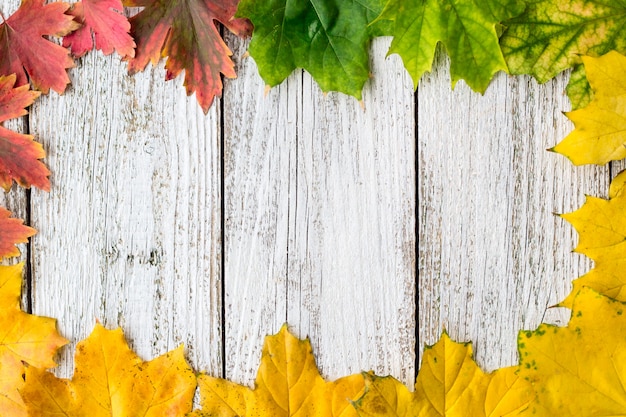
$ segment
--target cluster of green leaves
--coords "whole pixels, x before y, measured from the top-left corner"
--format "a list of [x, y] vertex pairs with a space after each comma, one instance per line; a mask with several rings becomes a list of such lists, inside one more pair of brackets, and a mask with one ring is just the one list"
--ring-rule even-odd
[[416, 89], [423, 74], [431, 70], [437, 46], [441, 45], [449, 55], [452, 85], [462, 78], [474, 91], [484, 92], [496, 72], [503, 71], [518, 75], [529, 74], [544, 83], [566, 69], [574, 68], [568, 93], [575, 109], [590, 102], [591, 94], [581, 63], [581, 56], [597, 57], [611, 51], [626, 52], [626, 2], [619, 0], [367, 0], [339, 2], [328, 0], [274, 0], [270, 1], [242, 0], [236, 15], [251, 19], [255, 28], [249, 52], [256, 62], [262, 77], [269, 86], [280, 84], [298, 66], [310, 73], [324, 91], [338, 91], [360, 98], [363, 86], [369, 77], [368, 48], [372, 38], [378, 36], [394, 36], [389, 53], [400, 55]]
[[422, 75], [431, 69], [437, 45], [442, 44], [450, 55], [453, 86], [459, 79], [464, 79], [474, 90], [483, 92], [496, 72], [508, 69], [498, 41], [502, 21], [519, 15], [524, 9], [524, 3], [518, 0], [388, 0], [369, 0], [340, 2], [325, 0], [313, 0], [306, 2], [295, 0], [277, 0], [266, 2], [242, 0], [238, 10], [238, 16], [250, 18], [255, 28], [250, 47], [250, 53], [258, 65], [260, 74], [269, 86], [280, 84], [297, 66], [306, 69], [318, 83], [323, 91], [338, 91], [360, 98], [362, 89], [369, 76], [369, 43], [374, 36], [394, 36], [389, 53], [396, 53], [400, 55], [416, 86]]

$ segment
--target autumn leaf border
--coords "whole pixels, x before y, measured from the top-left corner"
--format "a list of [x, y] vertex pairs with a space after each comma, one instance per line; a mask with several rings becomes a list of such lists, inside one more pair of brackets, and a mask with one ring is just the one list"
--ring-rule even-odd
[[[371, 399], [376, 397], [372, 397], [372, 391], [371, 387], [378, 382], [378, 378], [372, 374], [365, 374], [364, 377], [366, 382], [366, 386], [371, 388], [365, 390], [364, 394], [357, 398], [352, 398], [351, 404], [355, 406], [357, 411], [362, 413], [362, 415], [376, 415], [375, 413], [373, 414], [368, 411], [368, 396], [369, 394]], [[506, 22], [500, 22], [501, 28], [504, 31], [505, 35], [503, 44], [505, 49], [510, 47], [510, 42], [511, 36], [507, 37], [507, 25], [513, 26], [523, 24], [524, 20], [524, 16], [516, 16]], [[524, 349], [522, 341], [524, 337], [530, 338], [530, 336], [535, 334], [542, 337], [545, 330], [540, 329], [535, 332], [520, 332], [520, 349], [523, 355], [523, 349]], [[563, 70], [568, 68], [577, 66], [580, 62], [580, 56], [573, 58], [565, 64], [560, 63], [559, 71], [556, 71], [557, 73]], [[26, 226], [23, 226], [22, 233], [27, 233], [28, 236], [32, 235], [34, 231]], [[531, 8], [536, 6], [537, 4], [541, 3], [541, 0], [536, 0], [532, 1], [529, 1], [529, 7], [527, 4], [527, 8]], [[582, 289], [580, 288], [574, 289], [578, 292], [583, 292], [589, 297], [597, 297], [593, 295], [588, 295], [589, 291], [583, 287]], [[536, 77], [536, 68], [533, 68], [532, 71], [518, 71], [515, 73], [529, 73]], [[0, 255], [5, 256], [16, 256], [15, 250], [9, 250], [8, 252]], [[0, 234], [5, 233], [4, 224], [6, 223], [0, 223]], [[580, 84], [580, 72], [577, 68], [577, 73], [576, 82]], [[568, 300], [576, 299], [577, 294], [573, 294], [568, 296]], [[539, 81], [546, 81], [549, 77], [538, 76]], [[526, 364], [524, 361], [524, 357], [522, 356], [520, 363], [520, 367]], [[8, 213], [7, 214], [3, 209], [2, 214], [3, 217], [8, 217]], [[12, 219], [15, 226], [17, 221], [21, 226], [21, 221]], [[384, 11], [388, 16], [390, 13], [389, 8]], [[130, 56], [130, 52], [126, 49], [126, 57]], [[126, 1], [127, 4], [136, 5], [131, 1]], [[552, 65], [552, 62], [546, 61], [545, 65]], [[37, 371], [33, 369], [32, 371], [28, 371], [29, 375]], [[531, 377], [526, 377], [529, 381], [533, 380], [531, 375]], [[527, 408], [521, 408], [521, 409], [517, 411], [524, 411]], [[188, 94], [194, 93], [188, 89], [188, 90]], [[3, 17], [3, 21], [5, 22], [8, 20]], [[584, 83], [583, 81], [583, 88], [587, 88]], [[6, 76], [11, 76], [11, 74], [3, 74]], [[208, 110], [208, 107], [204, 108], [205, 112]], [[559, 1], [559, 4], [564, 3], [564, 1]], [[45, 376], [45, 378], [53, 378], [49, 376]], [[107, 51], [112, 52], [114, 48]], [[33, 93], [33, 95], [38, 95], [38, 93]], [[31, 392], [27, 390], [23, 392]], [[626, 38], [623, 42], [626, 43]], [[163, 56], [158, 57], [163, 59]], [[595, 56], [600, 55], [596, 53]], [[257, 28], [258, 31], [261, 28]], [[192, 411], [190, 409], [186, 411]], [[19, 239], [24, 239], [23, 237]], [[536, 379], [534, 381], [536, 384]], [[626, 346], [623, 347], [626, 349]], [[506, 49], [505, 54], [506, 56]]]

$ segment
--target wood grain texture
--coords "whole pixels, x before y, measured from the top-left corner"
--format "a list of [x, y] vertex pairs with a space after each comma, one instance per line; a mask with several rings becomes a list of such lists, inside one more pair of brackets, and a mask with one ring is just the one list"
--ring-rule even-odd
[[300, 332], [310, 335], [317, 350], [321, 370], [334, 377], [371, 369], [380, 375], [392, 374], [410, 385], [415, 378], [415, 277], [416, 245], [415, 222], [416, 202], [414, 101], [410, 80], [397, 56], [385, 60], [390, 39], [374, 41], [370, 68], [375, 75], [364, 91], [362, 110], [352, 98], [337, 94], [322, 95], [316, 83], [307, 75], [303, 78], [303, 115], [297, 150], [297, 175], [289, 250], [288, 293], [288, 316], [300, 324]]
[[[389, 41], [378, 40], [373, 49], [373, 72], [379, 75], [364, 89], [364, 110], [354, 98], [332, 93], [324, 96], [309, 76], [298, 71], [264, 98], [264, 86], [251, 59], [245, 60], [238, 69], [239, 79], [227, 83], [225, 101], [225, 238], [226, 376], [237, 381], [251, 382], [259, 362], [262, 335], [276, 332], [285, 320], [299, 337], [310, 336], [322, 373], [330, 379], [371, 368], [381, 374], [392, 373], [408, 383], [414, 379], [415, 312], [415, 154], [412, 92], [410, 82], [398, 59], [384, 60]], [[242, 56], [245, 46], [233, 41], [235, 56]]]
[[[130, 78], [118, 57], [103, 57], [101, 53], [89, 53], [71, 73], [72, 87], [62, 96], [52, 94], [38, 101], [31, 113], [30, 128], [43, 142], [48, 153], [47, 161], [53, 173], [51, 193], [32, 193], [32, 222], [40, 231], [33, 244], [33, 309], [35, 313], [58, 317], [61, 333], [74, 343], [88, 335], [97, 319], [110, 328], [121, 326], [134, 349], [144, 358], [151, 358], [184, 343], [189, 360], [196, 369], [217, 372], [221, 369], [221, 289], [220, 133], [218, 104], [205, 117], [193, 97], [187, 98], [181, 80], [166, 83], [162, 66]], [[62, 374], [70, 373], [72, 351], [65, 349]]]
[[444, 326], [453, 338], [461, 341], [474, 340], [478, 362], [489, 370], [517, 362], [516, 335], [520, 329], [533, 329], [542, 321], [566, 324], [568, 310], [546, 309], [563, 299], [570, 290], [571, 281], [590, 268], [586, 258], [571, 253], [577, 239], [574, 229], [553, 214], [573, 211], [584, 201], [584, 192], [606, 194], [608, 173], [606, 168], [590, 167], [574, 168], [564, 157], [545, 151], [564, 137], [571, 127], [561, 112], [570, 108], [564, 92], [567, 80], [564, 75], [542, 86], [525, 77], [509, 77], [499, 74], [484, 96], [471, 92], [462, 82], [451, 92], [446, 59], [440, 59], [435, 72], [423, 80], [418, 90], [419, 186], [419, 299], [420, 334], [424, 343], [433, 344]]

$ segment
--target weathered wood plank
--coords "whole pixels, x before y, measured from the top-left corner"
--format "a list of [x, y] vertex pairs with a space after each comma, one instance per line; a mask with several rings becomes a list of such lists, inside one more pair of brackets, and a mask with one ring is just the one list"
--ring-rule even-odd
[[473, 93], [461, 83], [451, 92], [446, 62], [439, 62], [434, 74], [425, 78], [418, 89], [419, 229], [419, 299], [420, 334], [424, 343], [433, 344], [444, 326], [455, 340], [474, 340], [479, 363], [489, 369], [517, 363], [516, 334], [519, 329], [533, 329], [543, 320], [564, 324], [568, 320], [567, 311], [545, 310], [565, 297], [573, 279], [588, 269], [590, 262], [571, 252], [576, 242], [575, 232], [567, 223], [552, 214], [575, 210], [584, 200], [584, 192], [605, 194], [608, 176], [605, 168], [573, 167], [566, 159], [545, 150], [558, 142], [570, 130], [570, 124], [561, 112], [569, 107], [564, 91], [567, 78], [562, 76], [542, 87], [525, 77], [498, 75], [484, 96]]
[[339, 94], [322, 95], [316, 83], [307, 75], [303, 85], [303, 118], [297, 148], [297, 179], [291, 224], [290, 251], [288, 279], [288, 316], [298, 318], [301, 332], [311, 335], [323, 371], [335, 377], [371, 368], [381, 375], [392, 374], [409, 384], [415, 379], [415, 275], [416, 240], [415, 227], [416, 197], [414, 100], [411, 81], [398, 56], [385, 60], [390, 41], [380, 39], [373, 45], [372, 71], [375, 76], [365, 89], [363, 99], [364, 110], [357, 106], [355, 100]]
[[[251, 382], [259, 362], [262, 335], [275, 332], [286, 320], [300, 337], [310, 336], [323, 374], [330, 378], [369, 369], [385, 374], [392, 373], [408, 383], [414, 379], [415, 316], [415, 157], [413, 96], [408, 78], [397, 59], [384, 60], [389, 40], [375, 42], [373, 64], [376, 77], [365, 89], [363, 110], [355, 99], [337, 94], [323, 95], [308, 75], [295, 74], [263, 98], [263, 87], [252, 60], [245, 60], [239, 69], [239, 80], [227, 84], [225, 100], [225, 210], [226, 358], [227, 376], [239, 381]], [[243, 54], [245, 46], [234, 42], [235, 55]]]
[[[63, 97], [52, 93], [33, 107], [30, 120], [31, 129], [45, 145], [48, 153], [47, 161], [53, 173], [51, 193], [32, 192], [32, 222], [40, 231], [33, 244], [33, 309], [35, 313], [57, 317], [61, 333], [75, 342], [87, 336], [97, 319], [110, 328], [121, 326], [136, 351], [143, 357], [154, 357], [184, 342], [190, 362], [199, 370], [221, 371], [221, 317], [220, 117], [217, 104], [205, 117], [193, 96], [187, 99], [181, 80], [165, 83], [163, 67], [130, 77], [118, 57], [103, 57], [100, 52], [87, 55], [71, 73], [73, 84]], [[66, 349], [63, 358], [63, 374], [70, 373], [72, 351]]]
[[254, 377], [259, 363], [263, 337], [267, 334], [275, 333], [287, 319], [285, 278], [287, 273], [289, 195], [295, 168], [294, 159], [298, 119], [297, 110], [300, 99], [299, 74], [294, 74], [280, 86], [264, 94], [265, 88], [251, 59], [241, 59], [245, 52], [246, 44], [231, 36], [226, 40], [239, 62], [236, 69], [238, 76], [237, 80], [226, 80], [224, 91], [224, 211], [225, 358], [225, 376], [236, 381], [249, 383]]

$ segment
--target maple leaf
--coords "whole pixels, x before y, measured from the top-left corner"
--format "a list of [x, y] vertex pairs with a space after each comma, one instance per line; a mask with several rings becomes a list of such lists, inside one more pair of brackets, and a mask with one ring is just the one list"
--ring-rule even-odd
[[63, 42], [63, 47], [69, 47], [74, 56], [80, 57], [94, 48], [102, 51], [106, 56], [116, 51], [122, 57], [134, 57], [135, 44], [129, 33], [130, 29], [130, 24], [127, 18], [121, 13], [123, 6], [120, 0], [83, 0], [74, 4], [68, 12], [81, 24], [80, 28], [64, 37]]
[[415, 385], [415, 392], [411, 393], [403, 384], [391, 377], [379, 377], [367, 373], [365, 395], [354, 403], [359, 416], [407, 416], [434, 417], [439, 416], [454, 417], [476, 416], [495, 417], [514, 416], [525, 410], [534, 397], [531, 385], [517, 375], [518, 367], [502, 368], [490, 374], [484, 373], [472, 359], [472, 346], [468, 343], [464, 344], [453, 342], [444, 331], [440, 340], [433, 346], [425, 350], [420, 370]]
[[356, 416], [355, 411], [349, 401], [362, 395], [364, 386], [363, 376], [357, 374], [342, 378], [334, 382], [326, 382], [320, 375], [316, 367], [309, 340], [300, 340], [293, 336], [284, 324], [278, 334], [266, 337], [254, 390], [222, 379], [202, 375], [197, 379], [200, 389], [202, 409], [190, 414], [196, 417], [216, 415], [224, 417], [246, 416], [250, 417], [265, 415], [269, 416], [320, 417], [349, 417]]
[[132, 36], [137, 44], [135, 57], [129, 60], [128, 68], [131, 74], [144, 70], [149, 61], [154, 65], [163, 57], [168, 57], [165, 67], [167, 71], [166, 79], [171, 80], [185, 70], [185, 84], [188, 96], [195, 92], [197, 100], [206, 114], [216, 96], [221, 96], [222, 87], [221, 74], [229, 78], [235, 78], [234, 64], [230, 58], [232, 53], [222, 39], [214, 21], [219, 21], [232, 32], [241, 36], [248, 36], [253, 29], [247, 19], [233, 19], [238, 0], [217, 1], [213, 0], [185, 0], [164, 2], [156, 0], [124, 0], [124, 5], [131, 7], [146, 7], [141, 12], [130, 19]]
[[19, 250], [15, 245], [18, 243], [27, 243], [27, 238], [32, 236], [36, 233], [35, 229], [29, 227], [24, 225], [22, 219], [10, 218], [11, 213], [7, 210], [0, 207], [0, 257], [8, 257], [19, 256], [20, 252]]
[[371, 37], [379, 33], [379, 25], [368, 26], [378, 15], [384, 5], [384, 0], [366, 0], [339, 2], [324, 0], [313, 0], [305, 2], [290, 0], [272, 0], [268, 1], [242, 0], [238, 9], [237, 16], [247, 17], [251, 20], [255, 28], [249, 48], [249, 52], [256, 62], [261, 77], [270, 86], [278, 85], [297, 68], [303, 68], [311, 74], [323, 91], [338, 91], [361, 99], [363, 85], [370, 78], [368, 48]]
[[523, 2], [516, 0], [390, 0], [380, 17], [395, 21], [394, 37], [389, 52], [399, 54], [412, 78], [416, 89], [422, 74], [431, 71], [437, 43], [443, 43], [450, 57], [452, 86], [460, 79], [464, 79], [471, 88], [479, 92], [484, 92], [493, 76], [498, 70], [507, 71], [507, 67], [498, 42], [498, 26], [501, 21], [517, 15], [523, 11]]
[[56, 320], [49, 318], [33, 316], [20, 310], [20, 296], [22, 285], [22, 277], [23, 263], [11, 266], [0, 266], [0, 409], [3, 415], [18, 416], [26, 416], [26, 410], [19, 393], [24, 385], [23, 375], [25, 368], [24, 364], [44, 368], [50, 368], [56, 366], [53, 358], [58, 348], [66, 344], [67, 340], [61, 337], [56, 330]]
[[[14, 132], [0, 125], [0, 186], [8, 191], [14, 180], [20, 185], [28, 188], [33, 185], [47, 191], [50, 187], [48, 177], [50, 173], [46, 167], [39, 159], [44, 157], [45, 153], [41, 144], [33, 141], [33, 136]], [[17, 77], [13, 74], [8, 76], [0, 76], [0, 124], [9, 119], [19, 117], [27, 114], [25, 107], [30, 106], [40, 93], [29, 90], [29, 85], [13, 88]]]
[[76, 368], [74, 376], [71, 380], [57, 378], [51, 373], [32, 367], [26, 369], [24, 386], [20, 391], [30, 414], [42, 417], [62, 415], [70, 417], [87, 415], [91, 417], [124, 417], [128, 416], [139, 417], [181, 416], [192, 409], [192, 402], [196, 386], [196, 377], [184, 358], [182, 346], [177, 349], [148, 362], [142, 361], [128, 346], [120, 329], [108, 331], [98, 323], [89, 337], [78, 344], [75, 360]]
[[518, 339], [520, 355], [520, 376], [530, 380], [537, 394], [536, 400], [527, 410], [528, 416], [613, 416], [624, 415], [626, 404], [626, 391], [624, 383], [626, 376], [626, 305], [603, 296], [588, 288], [582, 288], [574, 298], [571, 318], [567, 327], [559, 327], [543, 324], [535, 331], [520, 332]]
[[27, 85], [29, 76], [33, 87], [45, 93], [51, 88], [60, 94], [64, 92], [66, 86], [70, 81], [65, 69], [73, 67], [74, 63], [69, 54], [68, 50], [47, 40], [42, 36], [63, 36], [78, 28], [79, 24], [75, 22], [72, 17], [65, 14], [70, 5], [62, 2], [56, 2], [45, 4], [45, 0], [23, 0], [18, 10], [0, 25], [0, 75], [17, 74], [17, 86]]
[[[0, 125], [0, 186], [8, 191], [14, 180], [23, 187], [27, 188], [33, 185], [46, 191], [50, 191], [50, 182], [48, 178], [50, 172], [39, 159], [46, 156], [41, 144], [33, 141], [33, 136], [15, 132]], [[26, 107], [30, 106], [40, 93], [29, 90], [29, 85], [13, 88], [16, 78], [15, 73], [8, 76], [0, 76], [0, 124], [7, 120], [27, 114]]]
[[622, 79], [626, 69], [626, 58], [618, 53], [613, 51], [599, 58], [583, 57], [586, 75], [593, 89], [593, 99], [585, 108], [566, 113], [567, 117], [574, 122], [575, 128], [567, 137], [552, 149], [568, 158], [574, 165], [591, 164], [604, 164], [612, 160], [622, 159], [626, 157], [626, 82]]
[[[501, 39], [501, 46], [511, 74], [531, 74], [542, 84], [567, 68], [579, 66], [582, 55], [599, 56], [613, 50], [626, 54], [626, 2], [618, 0], [526, 0], [527, 6], [523, 14], [504, 22], [507, 28]], [[588, 89], [584, 82], [573, 89], [580, 95], [582, 90]], [[570, 96], [576, 109], [577, 96]]]
[[626, 212], [626, 171], [622, 171], [612, 182], [609, 189], [609, 200], [588, 196], [582, 207], [574, 212], [560, 216], [572, 224], [579, 234], [580, 238], [575, 251], [586, 255], [594, 261], [595, 267], [591, 271], [574, 281], [574, 288], [572, 292], [560, 305], [571, 307], [574, 295], [584, 286], [593, 288], [594, 290], [617, 300], [626, 301], [626, 277], [623, 272], [626, 267], [626, 222], [623, 217]]

